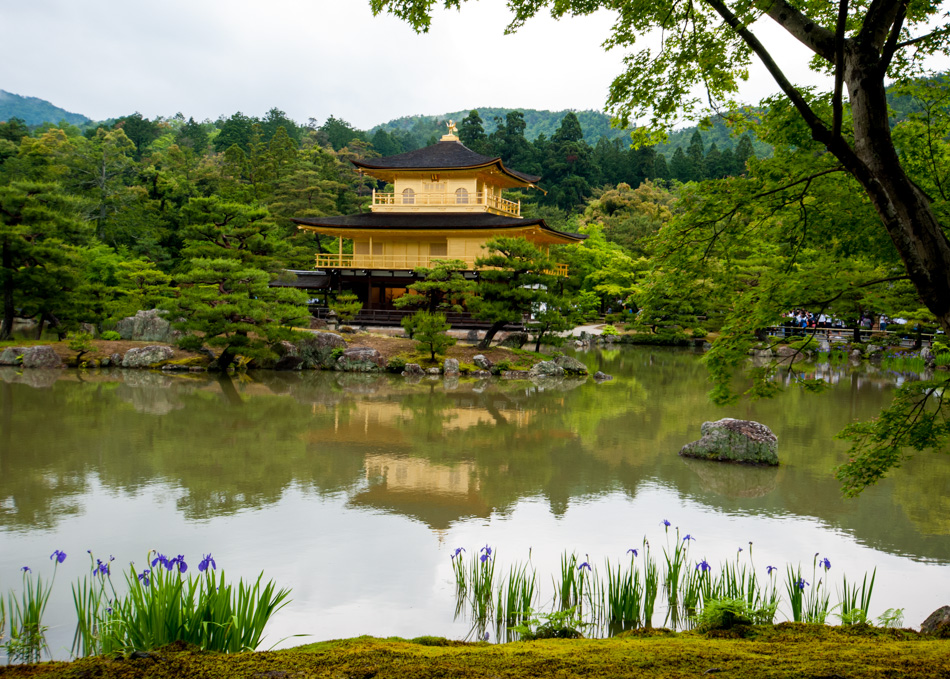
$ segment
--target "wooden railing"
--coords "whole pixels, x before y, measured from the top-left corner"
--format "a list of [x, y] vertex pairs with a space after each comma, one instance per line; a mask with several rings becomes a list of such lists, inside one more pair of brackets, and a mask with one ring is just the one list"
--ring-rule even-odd
[[[422, 267], [431, 268], [433, 260], [440, 260], [457, 259], [446, 255], [440, 256], [410, 256], [406, 255], [326, 254], [322, 253], [316, 255], [316, 269], [336, 268], [347, 269], [413, 270]], [[569, 270], [566, 264], [556, 263], [554, 269], [544, 272], [566, 278]], [[468, 270], [476, 269], [474, 258], [464, 258], [460, 260], [464, 262]]]
[[[364, 325], [399, 326], [403, 318], [412, 315], [415, 311], [383, 309], [361, 309], [353, 320], [348, 322], [349, 325]], [[493, 324], [489, 321], [476, 320], [468, 313], [448, 312], [445, 319], [455, 329], [486, 329]], [[314, 306], [309, 309], [314, 317], [326, 321], [329, 317], [329, 308]], [[502, 329], [506, 331], [520, 331], [524, 329], [525, 319], [520, 323], [510, 323]]]
[[437, 192], [433, 193], [417, 192], [410, 196], [402, 193], [384, 193], [374, 191], [372, 197], [372, 205], [411, 211], [420, 207], [443, 207], [464, 208], [470, 206], [485, 206], [515, 217], [520, 217], [520, 202], [511, 201], [490, 193], [482, 192], [469, 193], [463, 196], [452, 192]]

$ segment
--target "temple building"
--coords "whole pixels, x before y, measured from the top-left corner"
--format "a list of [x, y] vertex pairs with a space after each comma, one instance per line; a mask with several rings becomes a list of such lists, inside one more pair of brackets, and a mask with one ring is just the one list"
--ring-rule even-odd
[[[336, 238], [336, 252], [316, 254], [315, 271], [305, 277], [318, 281], [313, 287], [351, 290], [360, 298], [364, 310], [393, 310], [392, 300], [406, 293], [406, 287], [416, 279], [413, 269], [430, 266], [432, 260], [461, 260], [468, 268], [470, 277], [477, 277], [475, 259], [489, 254], [483, 243], [497, 237], [523, 237], [546, 253], [551, 245], [577, 243], [586, 236], [561, 232], [547, 226], [543, 219], [523, 219], [520, 203], [503, 198], [505, 189], [536, 188], [539, 177], [510, 170], [499, 159], [481, 155], [465, 147], [457, 138], [455, 125], [450, 120], [448, 133], [432, 146], [389, 157], [352, 161], [361, 172], [393, 187], [391, 192], [372, 191], [371, 212], [344, 216], [294, 219], [299, 228]], [[567, 275], [566, 267], [561, 266], [557, 273]]]

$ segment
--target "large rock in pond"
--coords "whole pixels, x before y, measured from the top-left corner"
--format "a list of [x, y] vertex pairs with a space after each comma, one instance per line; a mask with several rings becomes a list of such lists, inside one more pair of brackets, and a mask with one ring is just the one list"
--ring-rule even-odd
[[478, 354], [472, 358], [474, 364], [479, 368], [486, 371], [490, 371], [492, 369], [493, 365], [492, 361], [482, 354]]
[[425, 372], [422, 367], [418, 364], [414, 363], [407, 363], [404, 367], [402, 374], [404, 376], [421, 376], [425, 374]]
[[125, 354], [120, 365], [124, 368], [143, 368], [152, 366], [172, 358], [174, 353], [171, 347], [160, 345], [151, 345], [149, 346], [129, 349]]
[[563, 377], [566, 370], [553, 361], [541, 361], [531, 367], [527, 374], [531, 377]]
[[701, 430], [702, 438], [686, 445], [679, 452], [680, 456], [711, 460], [773, 465], [778, 465], [777, 446], [777, 438], [768, 427], [753, 421], [725, 418], [718, 421], [703, 423]]
[[527, 333], [523, 332], [510, 332], [498, 345], [502, 347], [521, 349], [530, 339]]
[[345, 372], [375, 372], [382, 371], [385, 367], [385, 360], [377, 350], [370, 347], [357, 346], [347, 348], [337, 360], [336, 369]]
[[446, 377], [457, 377], [460, 373], [459, 360], [452, 358], [446, 358], [443, 364], [443, 372]]
[[565, 373], [573, 375], [588, 375], [588, 370], [587, 366], [578, 360], [572, 357], [564, 355], [559, 355], [554, 358], [556, 365], [562, 368]]
[[932, 634], [943, 628], [950, 627], [950, 606], [945, 605], [931, 613], [921, 624], [920, 629], [921, 633], [928, 634]]
[[181, 332], [173, 329], [170, 324], [163, 316], [165, 312], [155, 309], [137, 311], [134, 317], [127, 317], [120, 320], [116, 325], [115, 331], [125, 340], [140, 341], [148, 341], [170, 343], [181, 336]]
[[48, 345], [43, 345], [25, 348], [22, 357], [22, 366], [26, 368], [61, 368], [63, 364], [58, 354]]

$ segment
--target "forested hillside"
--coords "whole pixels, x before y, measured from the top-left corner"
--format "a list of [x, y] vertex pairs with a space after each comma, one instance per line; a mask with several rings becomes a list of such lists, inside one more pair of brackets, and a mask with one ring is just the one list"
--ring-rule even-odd
[[17, 117], [28, 125], [39, 125], [47, 122], [56, 123], [63, 121], [73, 125], [82, 125], [92, 121], [83, 115], [69, 112], [46, 101], [35, 97], [23, 96], [0, 90], [0, 121], [6, 121]]

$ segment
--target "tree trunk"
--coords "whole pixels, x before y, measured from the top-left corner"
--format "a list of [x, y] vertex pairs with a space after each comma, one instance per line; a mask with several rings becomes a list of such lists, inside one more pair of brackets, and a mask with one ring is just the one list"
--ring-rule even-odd
[[486, 332], [485, 336], [477, 346], [480, 349], [486, 349], [490, 347], [491, 342], [494, 337], [507, 323], [507, 321], [495, 321], [492, 325]]
[[902, 167], [891, 136], [884, 83], [878, 72], [881, 68], [879, 56], [871, 46], [862, 51], [861, 43], [854, 43], [846, 56], [845, 80], [849, 89], [855, 141], [853, 153], [843, 141], [829, 143], [828, 148], [860, 182], [870, 198], [900, 256], [921, 300], [934, 315], [943, 330], [950, 334], [950, 243], [931, 207], [929, 197], [907, 176]]

